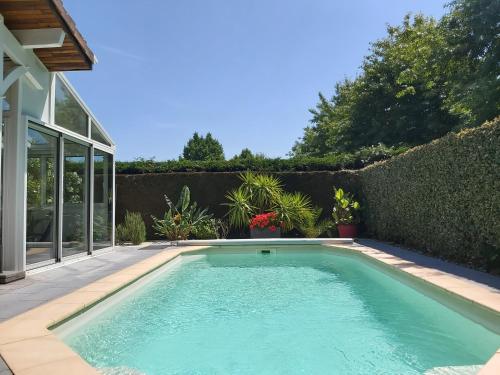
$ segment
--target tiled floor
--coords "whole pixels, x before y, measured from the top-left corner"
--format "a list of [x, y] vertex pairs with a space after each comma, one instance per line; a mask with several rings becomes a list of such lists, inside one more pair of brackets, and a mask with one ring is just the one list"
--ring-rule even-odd
[[[168, 243], [154, 243], [156, 244], [139, 249], [133, 246], [123, 247], [117, 247], [113, 250], [93, 257], [83, 258], [79, 261], [53, 269], [28, 275], [25, 279], [8, 284], [0, 285], [0, 322], [61, 296], [80, 288], [88, 284], [111, 274], [158, 253], [168, 247]], [[0, 364], [0, 375], [2, 374]]]

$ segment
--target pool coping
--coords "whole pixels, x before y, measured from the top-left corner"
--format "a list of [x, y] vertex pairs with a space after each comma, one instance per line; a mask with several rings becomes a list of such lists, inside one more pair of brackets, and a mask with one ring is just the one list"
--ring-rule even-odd
[[174, 243], [178, 246], [237, 246], [274, 245], [325, 245], [323, 246], [332, 245], [353, 245], [353, 238], [260, 238], [258, 239], [223, 239], [201, 240], [181, 240]]
[[[203, 245], [199, 242], [193, 243], [182, 243], [182, 247], [170, 249], [96, 281], [68, 294], [0, 323], [0, 355], [14, 374], [28, 375], [63, 374], [101, 374], [73, 351], [49, 329], [90, 308], [101, 301], [152, 272], [182, 254], [206, 249], [211, 246], [242, 245], [228, 240], [222, 242]], [[422, 266], [368, 246], [353, 244], [351, 240], [340, 242], [322, 243], [307, 241], [301, 243], [295, 239], [294, 244], [320, 244], [327, 247], [347, 249], [362, 254], [391, 268], [408, 274], [494, 312], [500, 314], [500, 290], [477, 283], [449, 273]], [[500, 374], [500, 348], [481, 370], [480, 375]], [[285, 241], [267, 240], [263, 241], [245, 240], [246, 244], [276, 245], [291, 244]]]

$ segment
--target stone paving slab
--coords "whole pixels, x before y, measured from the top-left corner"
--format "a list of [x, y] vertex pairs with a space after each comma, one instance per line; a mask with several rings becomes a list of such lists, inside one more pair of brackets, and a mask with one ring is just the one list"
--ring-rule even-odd
[[0, 284], [0, 322], [6, 320], [56, 298], [60, 297], [102, 278], [153, 256], [166, 249], [171, 248], [168, 243], [158, 244], [153, 248], [147, 246], [139, 249], [135, 246], [120, 246], [111, 251], [91, 257], [86, 257], [76, 262], [52, 269], [47, 269], [42, 272], [35, 270], [29, 272], [26, 278], [9, 284]]

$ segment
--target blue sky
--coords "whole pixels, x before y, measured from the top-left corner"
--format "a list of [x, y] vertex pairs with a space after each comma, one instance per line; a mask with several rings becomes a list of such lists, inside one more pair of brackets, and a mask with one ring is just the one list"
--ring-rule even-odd
[[100, 61], [91, 72], [76, 72], [67, 74], [70, 80], [118, 145], [118, 160], [131, 160], [136, 157], [155, 157], [159, 160], [177, 158], [182, 152], [183, 146], [195, 130], [201, 133], [211, 132], [223, 144], [226, 157], [231, 157], [245, 147], [270, 156], [285, 156], [310, 120], [308, 109], [314, 107], [319, 91], [331, 96], [335, 82], [356, 75], [363, 57], [368, 51], [370, 42], [385, 35], [386, 24], [399, 24], [407, 12], [419, 13], [439, 17], [443, 14], [446, 1], [432, 0], [354, 0], [350, 1], [316, 0], [181, 0], [65, 0], [64, 4]]

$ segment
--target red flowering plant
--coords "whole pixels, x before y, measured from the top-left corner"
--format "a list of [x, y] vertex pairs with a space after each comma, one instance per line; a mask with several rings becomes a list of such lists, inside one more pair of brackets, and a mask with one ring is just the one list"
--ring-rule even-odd
[[268, 212], [266, 213], [258, 214], [252, 217], [249, 225], [251, 230], [255, 228], [262, 229], [268, 229], [272, 232], [276, 232], [277, 228], [283, 226], [282, 221], [278, 220], [276, 212]]

